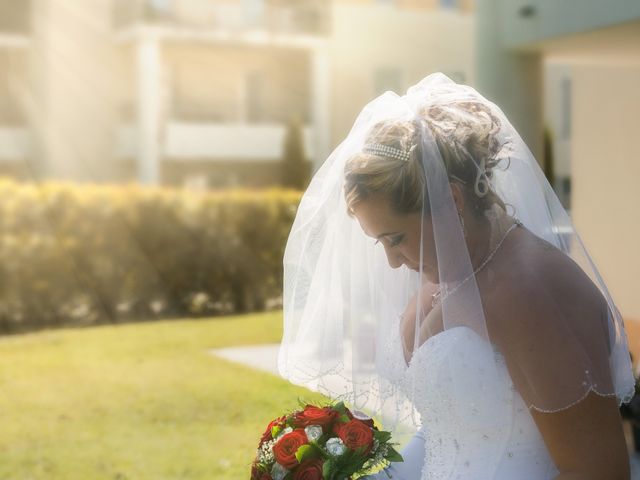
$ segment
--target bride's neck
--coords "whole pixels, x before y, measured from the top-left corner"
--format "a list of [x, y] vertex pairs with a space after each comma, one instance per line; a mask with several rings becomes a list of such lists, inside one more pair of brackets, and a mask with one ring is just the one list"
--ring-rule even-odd
[[468, 222], [466, 218], [464, 223], [469, 223], [467, 238], [466, 240], [472, 266], [475, 271], [490, 254], [497, 244], [505, 230], [513, 223], [513, 219], [508, 216], [501, 208], [494, 206], [488, 214], [483, 214], [479, 216], [471, 215]]

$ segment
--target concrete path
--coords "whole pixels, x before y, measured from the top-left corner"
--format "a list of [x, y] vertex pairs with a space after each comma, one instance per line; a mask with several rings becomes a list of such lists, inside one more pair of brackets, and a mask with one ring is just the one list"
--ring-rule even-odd
[[[251, 367], [274, 375], [279, 376], [277, 368], [277, 359], [279, 344], [265, 344], [267, 345], [236, 347], [209, 350], [210, 353], [219, 357]], [[640, 480], [640, 454], [636, 453], [630, 453], [631, 471], [631, 480]], [[625, 424], [625, 431], [629, 426]], [[630, 432], [626, 432], [628, 438]]]
[[210, 353], [225, 359], [279, 376], [277, 368], [277, 359], [279, 344], [266, 344], [266, 345], [235, 347], [208, 350]]

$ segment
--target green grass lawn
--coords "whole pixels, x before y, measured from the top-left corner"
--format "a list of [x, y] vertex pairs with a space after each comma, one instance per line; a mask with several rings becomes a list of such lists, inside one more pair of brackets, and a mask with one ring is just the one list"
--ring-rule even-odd
[[0, 479], [94, 480], [101, 479], [246, 479], [258, 439], [269, 420], [286, 411], [297, 408], [297, 397], [313, 400], [320, 397], [274, 376], [237, 365], [210, 355], [206, 350], [218, 347], [277, 342], [281, 339], [281, 312], [193, 321], [183, 320], [51, 331], [0, 338]]

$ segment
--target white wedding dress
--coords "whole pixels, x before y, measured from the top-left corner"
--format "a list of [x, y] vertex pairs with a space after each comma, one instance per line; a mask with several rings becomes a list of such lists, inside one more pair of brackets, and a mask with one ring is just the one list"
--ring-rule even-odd
[[[430, 338], [418, 348], [401, 377], [402, 389], [413, 390], [416, 410], [421, 414], [422, 427], [402, 451], [405, 462], [395, 463], [384, 471], [366, 479], [388, 479], [388, 474], [396, 480], [551, 480], [558, 472], [547, 450], [540, 433], [521, 397], [514, 387], [501, 353], [469, 328], [460, 326], [449, 329]], [[467, 392], [462, 396], [455, 389], [460, 383], [451, 381], [453, 375], [463, 375]], [[496, 359], [499, 369], [489, 368]]]

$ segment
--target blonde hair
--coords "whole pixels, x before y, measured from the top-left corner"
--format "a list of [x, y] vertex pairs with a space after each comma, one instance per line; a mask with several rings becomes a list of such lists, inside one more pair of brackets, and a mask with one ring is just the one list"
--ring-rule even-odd
[[[496, 202], [505, 208], [500, 198], [491, 190], [487, 188], [495, 167], [500, 160], [497, 155], [504, 145], [499, 142], [500, 121], [484, 103], [470, 101], [428, 106], [419, 112], [419, 118], [423, 118], [434, 137], [450, 181], [457, 181], [463, 186], [463, 190], [475, 213], [482, 213]], [[349, 215], [353, 215], [353, 209], [356, 203], [374, 194], [387, 195], [393, 210], [401, 214], [421, 211], [423, 207], [423, 196], [426, 192], [426, 181], [421, 159], [422, 155], [419, 134], [419, 120], [382, 121], [373, 126], [367, 135], [365, 144], [382, 144], [411, 154], [408, 161], [381, 154], [359, 153], [350, 158], [345, 165], [345, 184], [344, 191]], [[485, 192], [478, 186], [485, 181]]]

